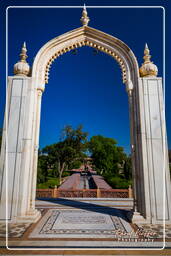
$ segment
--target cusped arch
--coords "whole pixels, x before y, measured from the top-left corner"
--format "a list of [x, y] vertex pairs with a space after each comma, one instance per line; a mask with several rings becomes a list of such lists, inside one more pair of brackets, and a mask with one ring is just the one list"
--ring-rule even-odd
[[122, 74], [123, 83], [126, 83], [128, 87], [133, 85], [132, 80], [133, 82], [134, 78], [139, 76], [139, 72], [138, 65], [136, 58], [134, 54], [131, 50], [125, 43], [118, 39], [110, 35], [93, 28], [86, 26], [84, 26], [71, 31], [70, 31], [49, 41], [40, 49], [35, 58], [32, 69], [32, 76], [36, 82], [39, 89], [44, 88], [44, 84], [48, 82], [50, 66], [55, 59], [61, 55], [69, 51], [78, 47], [81, 47], [86, 45], [97, 49], [113, 57], [117, 61], [121, 68]]

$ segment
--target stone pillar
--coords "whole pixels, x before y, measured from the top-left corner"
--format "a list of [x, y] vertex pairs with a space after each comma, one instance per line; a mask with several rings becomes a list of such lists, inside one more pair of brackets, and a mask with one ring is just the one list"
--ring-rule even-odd
[[139, 165], [137, 160], [139, 156], [138, 144], [137, 137], [137, 124], [138, 120], [137, 113], [137, 106], [136, 101], [137, 101], [136, 97], [137, 97], [136, 85], [134, 83], [134, 89], [133, 86], [132, 81], [128, 81], [126, 84], [127, 94], [128, 92], [129, 108], [130, 130], [131, 146], [131, 148], [132, 169], [133, 189], [132, 194], [134, 202], [133, 209], [133, 215], [132, 217], [132, 212], [128, 213], [128, 218], [133, 222], [137, 222], [137, 220], [143, 222], [145, 221], [144, 217], [141, 215], [142, 211], [141, 212], [141, 207], [143, 200], [141, 200], [140, 204], [138, 204], [139, 202], [138, 197], [140, 186], [140, 182], [138, 178], [139, 174]]
[[[129, 89], [129, 88], [133, 86], [130, 86], [127, 82], [127, 89], [129, 105], [129, 110], [130, 128], [130, 132], [131, 146], [131, 150], [132, 168], [133, 185], [134, 199], [134, 212], [138, 211], [137, 210], [137, 197], [136, 180], [136, 176], [135, 163], [136, 165], [135, 158], [135, 136], [134, 132], [135, 128], [135, 119], [134, 102], [135, 95], [134, 91]], [[129, 83], [133, 83], [131, 82], [129, 81]]]
[[101, 198], [101, 192], [98, 186], [97, 191], [97, 198]]
[[[8, 101], [6, 105], [6, 112], [7, 122], [4, 123], [3, 142], [2, 146], [0, 168], [1, 199], [0, 206], [0, 220], [3, 221], [6, 217], [6, 199], [7, 201], [7, 217], [10, 222], [34, 222], [40, 217], [40, 213], [37, 210], [33, 213], [30, 207], [29, 181], [32, 168], [31, 164], [32, 152], [33, 119], [34, 109], [34, 98], [35, 90], [32, 86], [32, 78], [25, 76], [17, 75], [8, 79]], [[6, 128], [7, 130], [7, 136], [5, 140]], [[7, 184], [7, 194], [5, 193], [6, 189]], [[6, 158], [4, 157], [6, 153]]]
[[53, 190], [53, 196], [51, 197], [55, 198], [58, 198], [58, 189], [56, 185], [55, 186]]
[[133, 198], [133, 193], [131, 185], [129, 185], [128, 190], [128, 196], [129, 198]]
[[35, 106], [36, 104], [35, 110], [36, 108], [35, 115], [35, 124], [33, 137], [34, 139], [33, 162], [33, 167], [31, 181], [31, 185], [32, 183], [30, 190], [31, 188], [31, 207], [35, 212], [35, 202], [36, 194], [37, 176], [37, 170], [38, 154], [39, 142], [40, 124], [41, 108], [42, 94], [43, 90], [40, 89], [36, 90], [36, 102]]
[[[164, 220], [168, 223], [171, 223], [171, 187], [169, 170], [167, 141], [165, 117], [163, 100], [162, 79], [152, 76], [154, 77], [145, 77], [139, 79], [137, 105], [139, 105], [139, 123], [137, 123], [138, 131], [138, 140], [139, 148], [141, 148], [140, 168], [136, 170], [138, 173], [137, 178], [137, 182], [143, 184], [138, 191], [137, 189], [137, 196], [138, 206], [141, 205], [141, 210], [139, 206], [137, 211], [141, 212], [148, 223], [158, 224], [162, 224]], [[141, 203], [142, 199], [146, 202], [144, 205]], [[133, 219], [134, 222], [138, 222], [138, 219]]]

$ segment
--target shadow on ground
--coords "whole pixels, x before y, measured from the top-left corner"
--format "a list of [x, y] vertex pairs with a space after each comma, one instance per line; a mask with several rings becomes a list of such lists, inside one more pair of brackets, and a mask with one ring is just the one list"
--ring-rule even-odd
[[[73, 207], [74, 208], [81, 209], [89, 211], [94, 212], [111, 215], [112, 216], [116, 216], [121, 218], [126, 221], [130, 223], [131, 216], [132, 212], [130, 210], [120, 209], [112, 207], [100, 205], [92, 203], [82, 202], [66, 198], [57, 198], [59, 199], [51, 198], [37, 198], [37, 200], [42, 201], [48, 202], [65, 206]], [[129, 215], [129, 220], [128, 218]]]

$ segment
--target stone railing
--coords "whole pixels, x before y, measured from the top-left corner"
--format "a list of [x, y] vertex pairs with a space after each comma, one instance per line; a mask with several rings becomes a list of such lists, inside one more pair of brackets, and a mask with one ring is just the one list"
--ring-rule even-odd
[[37, 189], [36, 192], [36, 197], [38, 198], [42, 198], [40, 197], [45, 198], [50, 198], [55, 197], [54, 194], [54, 190], [56, 189]]
[[97, 189], [81, 189], [83, 190], [77, 189], [73, 190], [69, 189], [70, 190], [64, 189], [56, 189], [58, 188], [50, 189], [37, 189], [36, 192], [36, 197], [39, 198], [59, 198], [63, 197], [74, 198], [115, 198], [132, 198], [132, 188], [130, 187], [127, 189], [113, 189], [107, 190], [101, 189], [103, 190]]
[[57, 196], [55, 197], [68, 197], [73, 198], [71, 197], [82, 198], [87, 198], [85, 197], [92, 198], [96, 198], [97, 196], [97, 189], [84, 189], [68, 190], [59, 190], [61, 189], [57, 190]]

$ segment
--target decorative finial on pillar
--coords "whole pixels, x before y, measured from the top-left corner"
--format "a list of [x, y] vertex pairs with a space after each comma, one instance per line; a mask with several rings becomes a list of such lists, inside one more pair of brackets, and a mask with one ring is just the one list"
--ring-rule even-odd
[[88, 16], [85, 4], [84, 5], [82, 13], [82, 16], [80, 20], [83, 26], [88, 26], [88, 24], [90, 20]]
[[144, 52], [144, 58], [143, 56], [144, 62], [145, 63], [149, 63], [150, 61], [151, 55], [149, 55], [150, 51], [146, 42]]
[[24, 42], [22, 48], [20, 56], [21, 56], [21, 60], [22, 62], [26, 62], [26, 60], [28, 56], [26, 54], [27, 51], [26, 46], [26, 42]]
[[150, 51], [147, 44], [146, 42], [144, 52], [144, 58], [143, 56], [144, 62], [139, 70], [141, 78], [142, 77], [157, 76], [158, 73], [158, 69], [156, 65], [151, 62], [151, 58]]
[[24, 42], [22, 47], [20, 55], [20, 59], [14, 66], [14, 74], [17, 75], [22, 75], [27, 76], [29, 73], [30, 69], [29, 65], [26, 61], [27, 57], [28, 57], [26, 53], [27, 53], [26, 44], [25, 42]]

